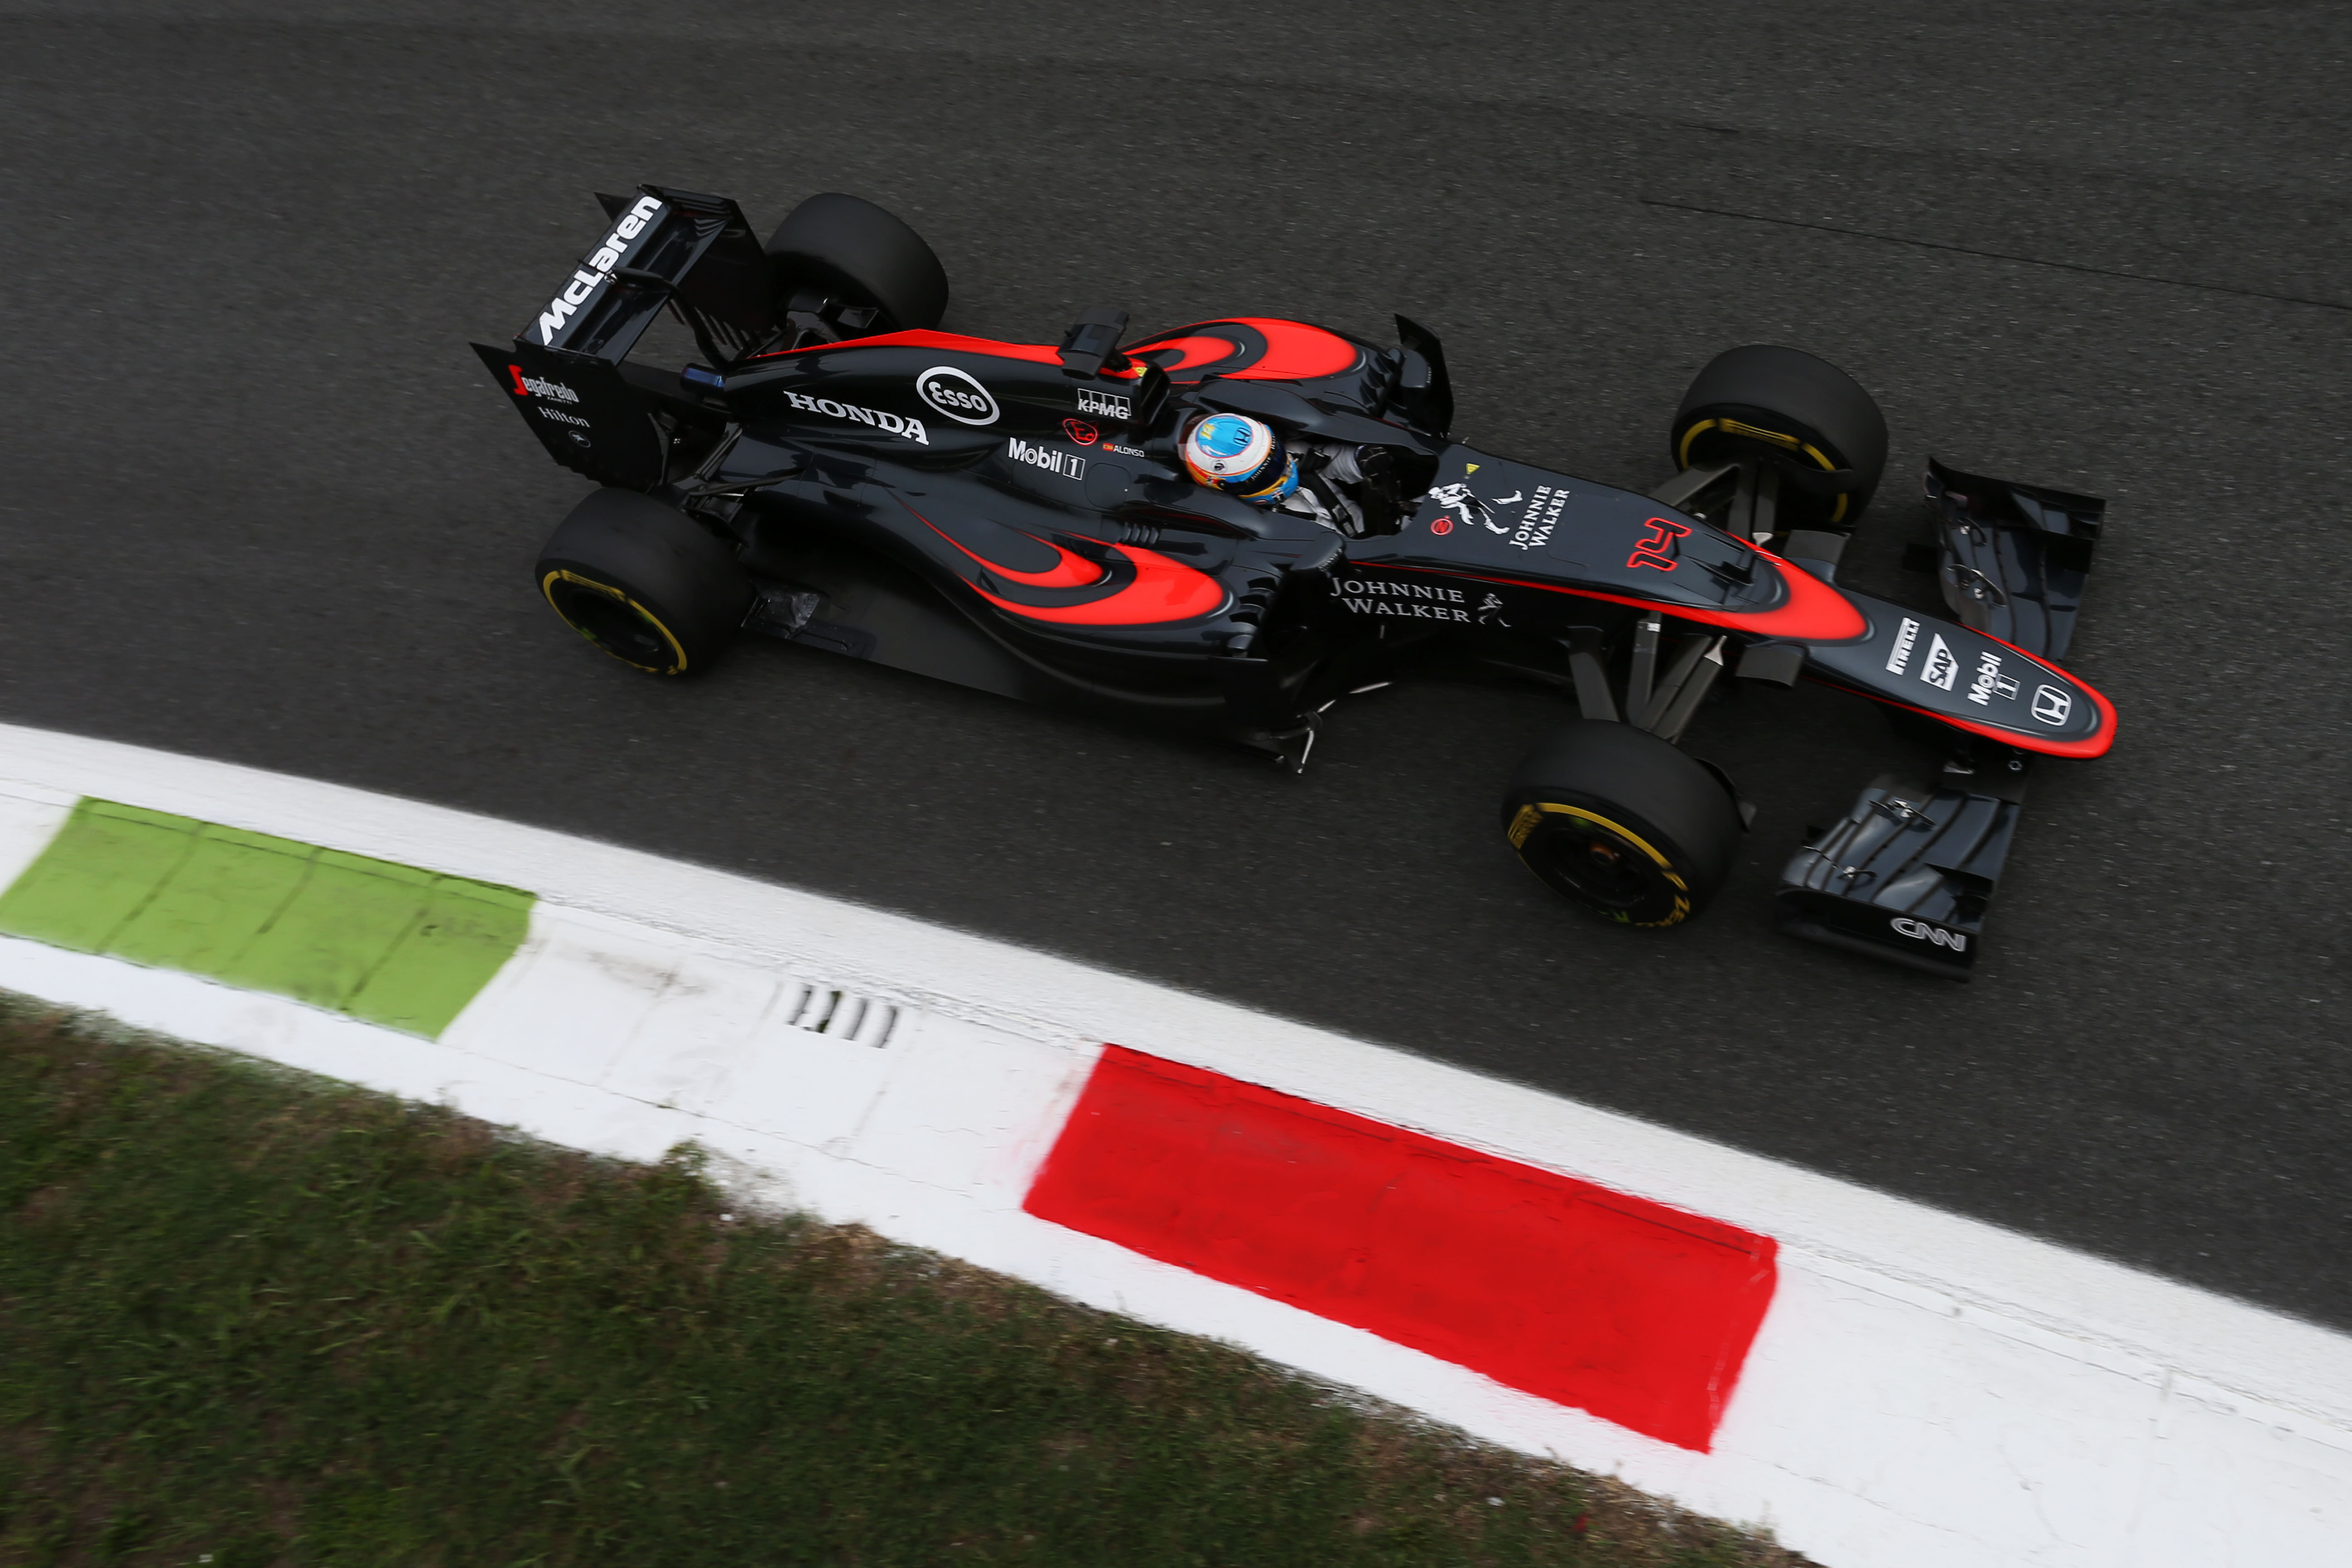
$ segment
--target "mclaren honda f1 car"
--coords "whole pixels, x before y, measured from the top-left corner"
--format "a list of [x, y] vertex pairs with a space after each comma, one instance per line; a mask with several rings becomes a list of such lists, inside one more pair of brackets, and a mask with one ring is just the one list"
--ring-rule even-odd
[[[1393, 346], [1296, 321], [1233, 317], [1131, 339], [1123, 310], [1088, 310], [1054, 342], [998, 342], [940, 331], [948, 279], [925, 241], [886, 210], [843, 194], [810, 197], [762, 244], [731, 200], [649, 185], [604, 201], [606, 232], [508, 347], [474, 346], [550, 456], [597, 485], [557, 527], [535, 569], [540, 593], [582, 637], [641, 671], [691, 675], [749, 631], [1008, 695], [1186, 726], [1302, 766], [1335, 703], [1414, 673], [1481, 671], [1555, 687], [1579, 713], [1522, 763], [1499, 801], [1502, 834], [1530, 870], [1570, 899], [1626, 925], [1669, 927], [1698, 912], [1726, 878], [1751, 815], [1725, 774], [1679, 744], [1717, 681], [1823, 682], [1873, 700], [1945, 744], [1939, 773], [1881, 776], [1792, 858], [1778, 893], [1780, 921], [1795, 934], [1965, 978], [2036, 758], [2096, 758], [2115, 742], [2115, 709], [2059, 663], [2074, 627], [2104, 505], [2097, 499], [1927, 466], [1933, 554], [1949, 618], [1841, 587], [1837, 563], [1885, 468], [1887, 427], [1870, 396], [1829, 363], [1782, 346], [1733, 347], [1698, 373], [1666, 433], [1675, 472], [1647, 495], [1558, 472], [1454, 440], [1451, 386], [1438, 337], [1400, 316]], [[1297, 482], [1269, 505], [1203, 483], [1182, 456], [1189, 431], [1217, 415], [1246, 416], [1279, 436]], [[663, 312], [694, 339], [699, 361], [661, 369], [627, 356]]]

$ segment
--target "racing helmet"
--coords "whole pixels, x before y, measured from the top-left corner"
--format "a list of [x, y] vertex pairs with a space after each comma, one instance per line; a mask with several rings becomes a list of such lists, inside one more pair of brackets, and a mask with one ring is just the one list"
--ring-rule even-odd
[[1272, 506], [1289, 497], [1298, 487], [1297, 465], [1271, 426], [1257, 419], [1238, 414], [1217, 413], [1197, 422], [1182, 443], [1183, 462], [1196, 481], [1256, 505]]

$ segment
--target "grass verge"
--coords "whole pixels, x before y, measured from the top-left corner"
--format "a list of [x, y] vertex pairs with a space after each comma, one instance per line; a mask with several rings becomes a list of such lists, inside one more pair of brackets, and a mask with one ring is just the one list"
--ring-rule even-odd
[[452, 1113], [92, 1026], [0, 996], [0, 1563], [271, 1565], [772, 1564], [1590, 1564], [1596, 1568], [1785, 1568], [1802, 1560], [1717, 1523], [1658, 1506], [1616, 1484], [1476, 1444], [1281, 1372], [1240, 1352], [1081, 1308], [978, 1269], [801, 1217], [738, 1215], [688, 1150], [646, 1168], [530, 1144]]

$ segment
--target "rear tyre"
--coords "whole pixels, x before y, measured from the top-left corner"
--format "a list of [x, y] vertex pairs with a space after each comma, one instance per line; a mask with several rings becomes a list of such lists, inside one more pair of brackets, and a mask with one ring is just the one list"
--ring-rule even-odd
[[1676, 925], [1699, 911], [1720, 887], [1733, 863], [1744, 826], [1737, 805], [1719, 779], [1701, 763], [1654, 735], [1622, 723], [1579, 720], [1523, 761], [1503, 799], [1502, 821], [1507, 836], [1526, 866], [1557, 891], [1597, 913], [1623, 924], [1651, 929]]
[[873, 332], [937, 328], [950, 298], [947, 276], [935, 253], [909, 226], [884, 209], [855, 196], [834, 193], [811, 196], [793, 209], [767, 242], [772, 279], [780, 309], [799, 288], [812, 286], [879, 311]]
[[1868, 393], [1836, 366], [1801, 351], [1772, 345], [1749, 345], [1727, 350], [1707, 363], [1692, 382], [1678, 408], [1670, 437], [1678, 470], [1748, 457], [1772, 456], [1805, 469], [1853, 471], [1855, 479], [1836, 494], [1816, 497], [1785, 482], [1780, 492], [1779, 515], [1784, 526], [1853, 527], [1882, 478], [1888, 447], [1885, 416]]
[[538, 562], [536, 579], [543, 596], [572, 628], [604, 651], [642, 670], [669, 676], [698, 671], [716, 659], [748, 613], [754, 589], [728, 546], [693, 520], [667, 505], [631, 491], [604, 488], [585, 498], [558, 527]]

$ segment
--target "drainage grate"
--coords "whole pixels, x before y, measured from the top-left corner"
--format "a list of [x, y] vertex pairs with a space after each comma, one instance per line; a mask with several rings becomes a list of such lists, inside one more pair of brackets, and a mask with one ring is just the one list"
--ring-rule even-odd
[[845, 990], [801, 983], [797, 1000], [787, 1005], [786, 1022], [792, 1026], [879, 1048], [887, 1046], [895, 1031], [900, 1011], [895, 1005]]

